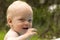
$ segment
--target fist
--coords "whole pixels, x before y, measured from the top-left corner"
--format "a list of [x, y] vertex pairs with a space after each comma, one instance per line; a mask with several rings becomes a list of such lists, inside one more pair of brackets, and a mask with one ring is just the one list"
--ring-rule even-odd
[[34, 28], [29, 28], [25, 34], [28, 36], [31, 36], [37, 34], [37, 30]]

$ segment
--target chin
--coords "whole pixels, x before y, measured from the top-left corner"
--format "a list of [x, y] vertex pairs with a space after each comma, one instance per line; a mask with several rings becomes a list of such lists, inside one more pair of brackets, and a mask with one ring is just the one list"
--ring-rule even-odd
[[20, 31], [19, 33], [22, 35], [26, 33], [28, 31]]

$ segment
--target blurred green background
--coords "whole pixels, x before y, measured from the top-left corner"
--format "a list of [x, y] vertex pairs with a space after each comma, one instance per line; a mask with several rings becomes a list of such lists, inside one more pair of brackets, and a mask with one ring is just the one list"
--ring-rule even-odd
[[[33, 27], [37, 29], [38, 31], [38, 35], [35, 36], [37, 37], [34, 36], [30, 39], [33, 40], [38, 40], [36, 39], [42, 40], [46, 40], [54, 38], [59, 38], [60, 36], [60, 0], [22, 0], [20, 1], [24, 1], [28, 3], [32, 8], [34, 12], [33, 17]], [[4, 36], [9, 29], [8, 25], [7, 27], [6, 18], [6, 11], [8, 6], [14, 1], [17, 1], [15, 0], [0, 0], [0, 40], [3, 40]]]

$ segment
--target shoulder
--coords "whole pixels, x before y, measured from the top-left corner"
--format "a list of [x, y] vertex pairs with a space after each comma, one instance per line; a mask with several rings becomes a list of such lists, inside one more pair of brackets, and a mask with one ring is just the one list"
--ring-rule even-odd
[[17, 37], [18, 35], [16, 32], [11, 29], [10, 29], [6, 34], [4, 38], [4, 40], [5, 40], [10, 37]]
[[14, 30], [10, 29], [7, 33], [8, 36], [18, 36], [18, 35]]

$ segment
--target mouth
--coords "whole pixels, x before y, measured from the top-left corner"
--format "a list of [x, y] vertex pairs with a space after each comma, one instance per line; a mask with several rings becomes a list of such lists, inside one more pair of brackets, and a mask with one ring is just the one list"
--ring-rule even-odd
[[27, 30], [28, 30], [28, 27], [22, 29]]

